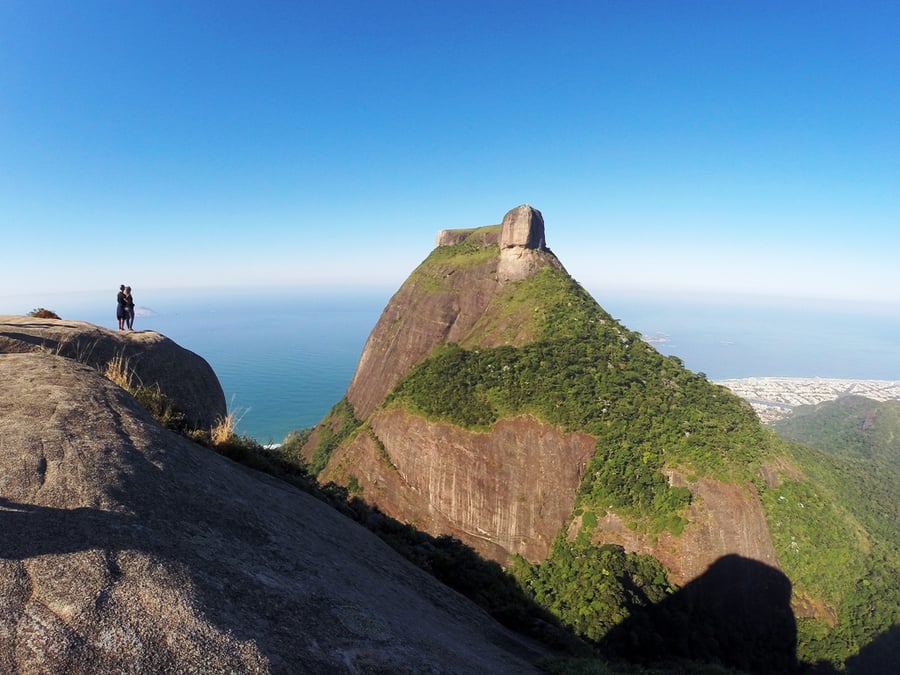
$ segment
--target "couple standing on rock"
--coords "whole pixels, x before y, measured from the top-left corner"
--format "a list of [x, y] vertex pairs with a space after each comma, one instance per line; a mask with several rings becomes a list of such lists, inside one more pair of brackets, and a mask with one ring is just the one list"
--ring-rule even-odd
[[134, 302], [130, 287], [123, 284], [120, 288], [117, 298], [117, 307], [116, 314], [118, 322], [118, 330], [133, 330], [133, 324], [135, 315], [134, 308]]

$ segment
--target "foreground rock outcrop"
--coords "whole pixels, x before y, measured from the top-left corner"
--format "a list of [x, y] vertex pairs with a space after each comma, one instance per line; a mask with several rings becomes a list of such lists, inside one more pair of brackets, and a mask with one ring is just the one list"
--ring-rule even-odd
[[190, 427], [210, 429], [227, 415], [226, 400], [219, 380], [210, 366], [202, 357], [185, 349], [168, 338], [154, 331], [118, 332], [81, 321], [44, 319], [21, 316], [0, 316], [0, 354], [9, 353], [38, 352], [71, 358], [104, 372], [110, 362], [117, 360], [130, 372], [133, 386], [158, 387], [186, 416]]
[[83, 363], [45, 353], [0, 354], [0, 673], [234, 672], [239, 673], [517, 673], [532, 672], [533, 648], [492, 621], [480, 609], [403, 560], [377, 538], [316, 499], [285, 484], [235, 464], [158, 426], [131, 396]]

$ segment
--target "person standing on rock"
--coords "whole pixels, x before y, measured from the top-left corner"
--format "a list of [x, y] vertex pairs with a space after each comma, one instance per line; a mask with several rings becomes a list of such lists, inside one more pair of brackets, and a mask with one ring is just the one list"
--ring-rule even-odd
[[125, 325], [125, 321], [127, 317], [127, 311], [125, 291], [126, 285], [122, 284], [117, 295], [117, 304], [116, 315], [118, 322], [118, 330], [124, 330]]
[[124, 293], [125, 295], [125, 303], [126, 309], [125, 322], [128, 330], [133, 330], [133, 325], [135, 316], [134, 301], [132, 294], [131, 287], [126, 285]]

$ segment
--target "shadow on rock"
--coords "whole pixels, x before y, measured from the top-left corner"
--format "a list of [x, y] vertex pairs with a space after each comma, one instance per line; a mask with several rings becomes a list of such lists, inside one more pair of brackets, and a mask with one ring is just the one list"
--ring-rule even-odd
[[900, 625], [896, 624], [889, 629], [864, 648], [856, 655], [848, 659], [845, 665], [847, 675], [893, 675], [900, 670]]
[[676, 660], [713, 663], [745, 671], [764, 673], [796, 671], [798, 667], [796, 655], [797, 633], [795, 620], [790, 606], [791, 582], [778, 570], [762, 563], [736, 555], [728, 555], [719, 559], [703, 574], [666, 600], [637, 613], [610, 631], [601, 644], [605, 651], [633, 662], [654, 663]]

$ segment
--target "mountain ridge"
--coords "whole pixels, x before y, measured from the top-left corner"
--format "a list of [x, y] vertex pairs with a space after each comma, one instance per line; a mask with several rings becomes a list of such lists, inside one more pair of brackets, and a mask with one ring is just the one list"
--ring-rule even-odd
[[[675, 583], [687, 585], [707, 573], [717, 561], [734, 556], [790, 573], [791, 602], [798, 624], [797, 639], [803, 658], [842, 660], [854, 649], [823, 640], [828, 631], [852, 632], [854, 589], [847, 586], [847, 574], [866, 575], [875, 563], [867, 552], [865, 525], [834, 498], [817, 496], [817, 477], [773, 433], [762, 426], [748, 401], [686, 369], [678, 357], [664, 356], [614, 319], [568, 275], [560, 261], [528, 268], [522, 278], [508, 279], [497, 276], [502, 249], [493, 239], [497, 229], [440, 232], [439, 244], [390, 300], [366, 344], [346, 399], [311, 434], [302, 453], [322, 480], [336, 481], [392, 516], [438, 534], [453, 534], [486, 555], [520, 570], [521, 584], [547, 584], [541, 569], [575, 564], [569, 545], [588, 546], [593, 552], [614, 544], [636, 554], [659, 556]], [[516, 446], [500, 440], [498, 430], [529, 424], [545, 425], [534, 449], [541, 460], [518, 464]], [[573, 504], [569, 517], [523, 518], [516, 505], [541, 494], [538, 485], [555, 494], [556, 504]], [[575, 453], [560, 439], [581, 432], [595, 441], [592, 455]], [[419, 339], [418, 349], [401, 363], [390, 350]], [[499, 466], [522, 469], [503, 475], [504, 487], [498, 490], [493, 474]], [[816, 553], [824, 545], [833, 547], [825, 568], [817, 564]], [[487, 451], [479, 438], [495, 438], [494, 450]], [[588, 577], [576, 596], [591, 596]], [[857, 634], [875, 635], [879, 628], [869, 624]], [[378, 390], [361, 404], [360, 391]], [[456, 429], [457, 440], [448, 443], [448, 429]], [[559, 478], [578, 473], [578, 484]], [[487, 468], [471, 476], [479, 461]]]

